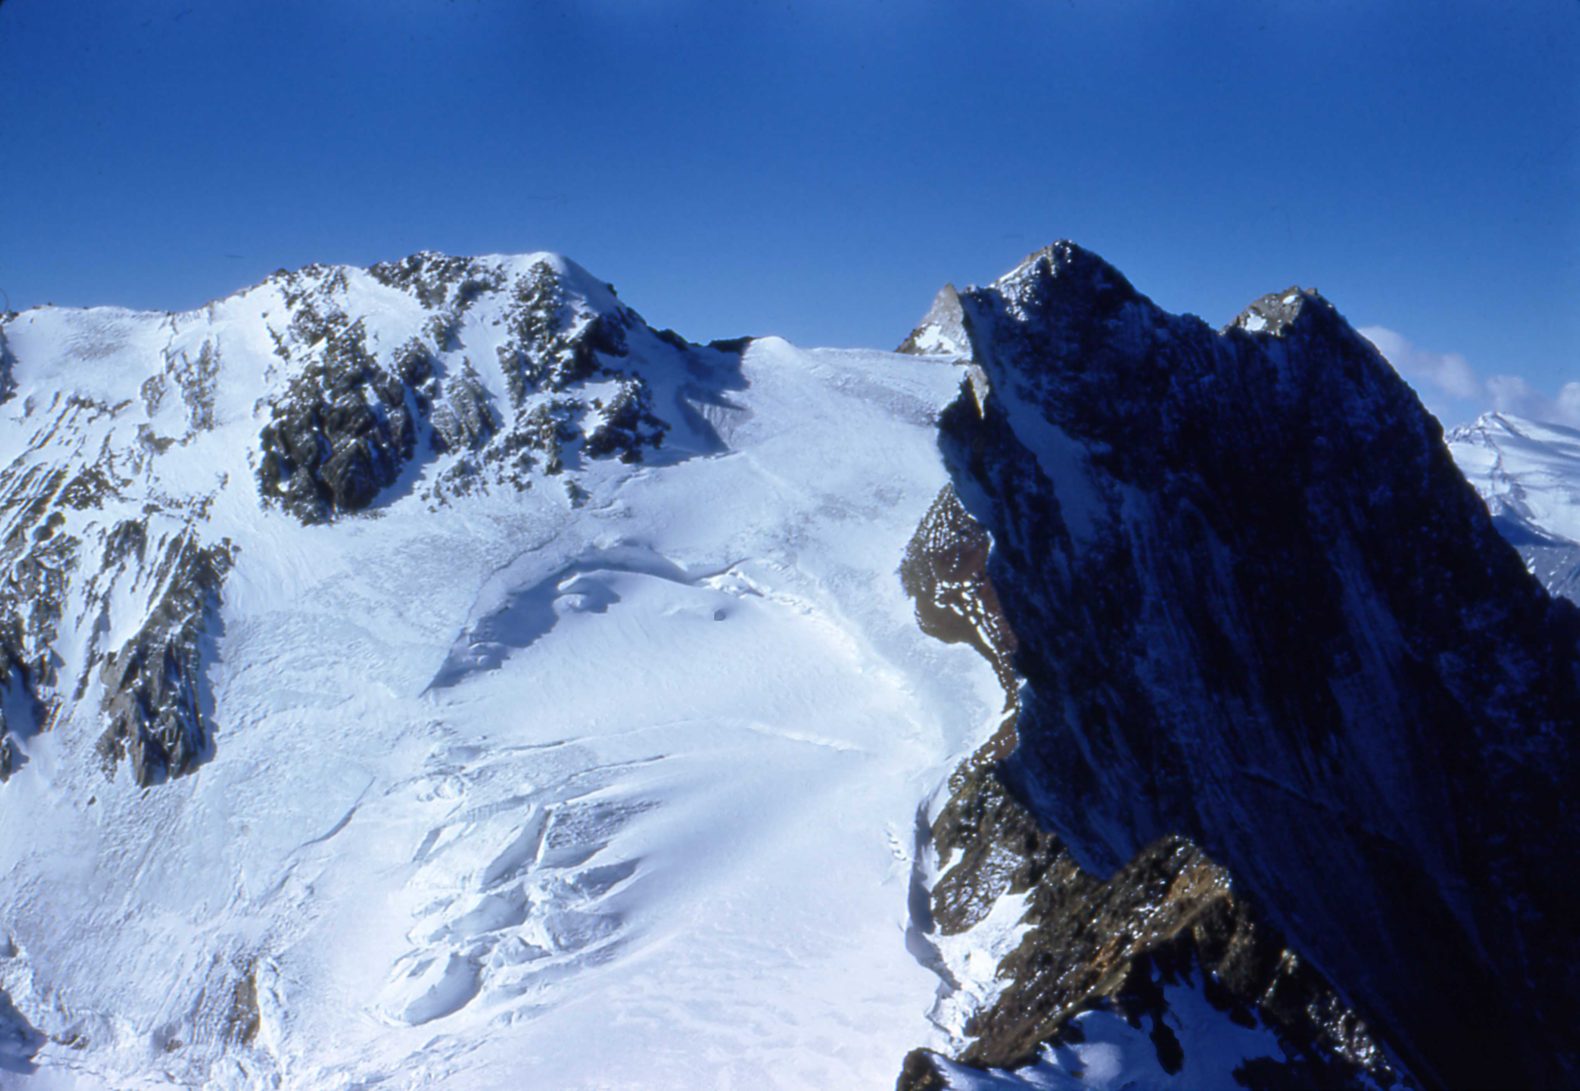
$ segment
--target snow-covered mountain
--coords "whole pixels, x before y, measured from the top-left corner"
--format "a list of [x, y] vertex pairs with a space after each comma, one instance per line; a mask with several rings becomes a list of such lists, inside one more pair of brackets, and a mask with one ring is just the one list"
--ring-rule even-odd
[[0, 983], [16, 1011], [11, 1071], [35, 1067], [38, 1086], [399, 1087], [684, 1087], [747, 1080], [784, 1087], [888, 1085], [906, 1049], [934, 1037], [924, 1002], [938, 981], [906, 948], [918, 809], [997, 717], [999, 684], [977, 655], [922, 634], [895, 570], [914, 529], [946, 480], [934, 423], [959, 386], [956, 365], [866, 352], [802, 351], [774, 339], [708, 348], [654, 330], [575, 264], [545, 255], [464, 261], [428, 255], [375, 269], [307, 268], [186, 315], [35, 309], [5, 321], [4, 533], [9, 781], [0, 788]]
[[1485, 499], [1501, 534], [1520, 551], [1532, 573], [1552, 592], [1580, 601], [1580, 431], [1558, 424], [1533, 421], [1505, 413], [1487, 413], [1470, 425], [1452, 430], [1445, 439], [1460, 470]]
[[867, 1088], [1167, 1086], [1454, 1085], [1497, 1069], [1524, 1083], [1577, 1071], [1564, 1034], [1576, 1007], [1570, 805], [1580, 612], [1542, 595], [1444, 455], [1434, 425], [1371, 348], [1311, 293], [1270, 296], [1224, 333], [1157, 310], [1094, 255], [1060, 243], [986, 288], [946, 292], [900, 353], [800, 349], [774, 338], [700, 345], [649, 325], [604, 283], [555, 255], [466, 259], [424, 254], [369, 269], [309, 266], [185, 315], [41, 308], [0, 320], [0, 676], [0, 1084], [26, 1087]]

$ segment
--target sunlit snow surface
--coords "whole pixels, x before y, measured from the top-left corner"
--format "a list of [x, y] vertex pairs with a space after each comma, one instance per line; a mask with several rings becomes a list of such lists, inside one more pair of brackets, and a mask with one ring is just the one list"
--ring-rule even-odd
[[1557, 424], [1538, 422], [1502, 413], [1488, 413], [1469, 426], [1453, 430], [1448, 436], [1450, 449], [1462, 473], [1488, 499], [1495, 515], [1507, 511], [1551, 535], [1580, 543], [1580, 430]]
[[1446, 437], [1450, 451], [1462, 473], [1483, 497], [1501, 534], [1522, 553], [1531, 572], [1549, 591], [1580, 602], [1580, 430], [1559, 424], [1538, 422], [1502, 413], [1488, 413], [1470, 425], [1450, 431]]
[[[194, 774], [144, 792], [124, 773], [108, 781], [92, 747], [101, 729], [92, 691], [51, 731], [24, 741], [29, 762], [0, 792], [0, 915], [16, 953], [0, 962], [0, 984], [46, 1041], [19, 1086], [791, 1088], [891, 1086], [906, 1051], [943, 1040], [927, 1018], [939, 981], [906, 950], [916, 811], [993, 724], [1001, 699], [991, 668], [965, 645], [944, 646], [919, 632], [896, 571], [906, 543], [944, 481], [933, 420], [958, 391], [962, 372], [949, 362], [755, 342], [741, 362], [746, 385], [711, 415], [726, 450], [660, 466], [590, 463], [579, 508], [557, 486], [462, 497], [433, 512], [412, 491], [367, 514], [312, 528], [259, 505], [248, 459], [269, 345], [251, 299], [221, 302], [209, 322], [230, 361], [215, 428], [169, 464], [164, 488], [215, 491], [210, 520], [242, 548], [226, 587], [216, 662], [216, 756]], [[11, 326], [19, 389], [5, 416], [61, 387], [121, 398], [172, 334], [151, 316], [45, 311]], [[252, 968], [260, 1025], [251, 1045], [232, 1041], [235, 981]], [[32, 364], [58, 343], [77, 345], [69, 365]]]

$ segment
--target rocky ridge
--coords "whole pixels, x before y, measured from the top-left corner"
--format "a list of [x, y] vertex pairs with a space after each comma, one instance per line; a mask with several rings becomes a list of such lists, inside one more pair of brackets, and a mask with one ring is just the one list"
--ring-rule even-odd
[[[906, 349], [967, 352], [973, 374], [940, 426], [961, 503], [993, 538], [987, 569], [1018, 642], [1019, 712], [1013, 751], [992, 765], [993, 777], [1072, 858], [1065, 874], [992, 793], [959, 783], [954, 810], [991, 815], [985, 839], [1032, 845], [1013, 859], [1042, 861], [1064, 899], [1082, 900], [1083, 881], [1224, 875], [1270, 950], [1283, 937], [1314, 981], [1340, 982], [1349, 1011], [1326, 1026], [1330, 1055], [1365, 1064], [1387, 1056], [1354, 1028], [1373, 1026], [1413, 1078], [1429, 1086], [1567, 1083], [1580, 1071], [1565, 1028], [1576, 1007], [1576, 891], [1561, 876], [1576, 847], [1567, 786], [1574, 783], [1580, 611], [1543, 595], [1446, 455], [1439, 428], [1384, 360], [1315, 292], [1292, 290], [1262, 299], [1223, 332], [1161, 311], [1094, 254], [1061, 242], [986, 288], [945, 291]], [[1021, 1058], [1043, 1029], [1019, 1029], [1043, 967], [1034, 960], [1000, 966], [1017, 1001], [973, 1025], [993, 1032], [968, 1055], [989, 1064]], [[1233, 927], [1195, 947], [1218, 981], [1236, 976], [1214, 959]], [[955, 892], [947, 871], [934, 893], [965, 905], [986, 897]]]
[[[1399, 1065], [1329, 982], [1305, 962], [1235, 889], [1227, 872], [1187, 839], [1171, 835], [1149, 845], [1106, 880], [1088, 873], [1006, 784], [1000, 769], [1015, 748], [1020, 679], [1013, 669], [1018, 643], [987, 570], [992, 540], [948, 488], [920, 526], [900, 570], [925, 632], [947, 642], [968, 642], [993, 664], [1005, 691], [1006, 717], [998, 732], [950, 777], [947, 801], [928, 831], [940, 871], [931, 888], [923, 939], [943, 973], [934, 1020], [958, 1020], [956, 1062], [975, 1069], [1015, 1069], [1035, 1063], [1046, 1048], [1081, 1039], [1076, 1016], [1095, 1010], [1118, 1012], [1136, 1028], [1146, 1023], [1163, 1072], [1179, 1073], [1187, 1056], [1170, 1022], [1163, 986], [1200, 980], [1210, 1006], [1238, 1026], [1269, 1029], [1278, 1048], [1240, 1062], [1234, 1073], [1252, 1087], [1405, 1087]], [[971, 952], [972, 933], [1008, 906], [1018, 933], [992, 967], [988, 988], [975, 995], [953, 974], [944, 949], [957, 944]], [[899, 1091], [948, 1087], [950, 1063], [931, 1050], [917, 1049], [904, 1060]]]

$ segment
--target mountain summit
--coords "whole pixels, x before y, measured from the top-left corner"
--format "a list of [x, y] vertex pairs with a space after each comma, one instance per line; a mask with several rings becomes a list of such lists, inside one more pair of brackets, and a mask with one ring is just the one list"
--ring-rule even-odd
[[[959, 502], [994, 543], [984, 569], [1014, 640], [1019, 709], [1013, 745], [1001, 745], [991, 777], [1044, 829], [1082, 870], [1101, 879], [1121, 874], [1181, 836], [1218, 864], [1298, 958], [1318, 969], [1419, 1080], [1433, 1085], [1564, 1084], [1580, 1074], [1567, 1027], [1580, 994], [1580, 898], [1565, 872], [1577, 849], [1572, 799], [1580, 702], [1580, 611], [1542, 593], [1451, 461], [1436, 423], [1379, 354], [1320, 295], [1296, 289], [1258, 301], [1223, 332], [1161, 311], [1093, 253], [1060, 242], [988, 287], [944, 294], [907, 347], [959, 345], [971, 362], [970, 390], [945, 413], [939, 430]], [[1038, 1004], [1053, 1031], [1081, 996], [1020, 976], [974, 1027], [981, 1037], [966, 1059], [1024, 1060]], [[1199, 935], [1184, 964], [1222, 980], [1221, 935]], [[996, 882], [981, 872], [944, 877], [939, 889]], [[963, 833], [969, 869], [972, 840], [1005, 841], [992, 827]], [[1340, 1057], [1341, 1032], [1306, 1027]], [[976, 783], [977, 809], [999, 789]], [[1184, 876], [1187, 854], [1163, 873]]]

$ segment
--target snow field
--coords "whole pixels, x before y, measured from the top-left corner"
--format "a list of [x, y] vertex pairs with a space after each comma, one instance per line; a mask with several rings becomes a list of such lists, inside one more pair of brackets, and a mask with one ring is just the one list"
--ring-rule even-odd
[[[990, 667], [966, 646], [940, 646], [917, 630], [896, 571], [906, 543], [944, 481], [932, 421], [957, 392], [961, 371], [946, 362], [861, 352], [803, 351], [773, 339], [754, 344], [741, 363], [745, 387], [700, 411], [725, 448], [652, 465], [588, 464], [575, 508], [550, 478], [523, 494], [495, 489], [431, 512], [413, 488], [369, 514], [311, 528], [258, 505], [246, 451], [270, 362], [259, 301], [245, 294], [216, 306], [225, 376], [214, 410], [220, 424], [158, 463], [160, 488], [211, 492], [208, 529], [239, 544], [212, 664], [218, 751], [195, 775], [143, 792], [124, 774], [107, 782], [91, 751], [99, 730], [93, 687], [53, 730], [28, 740], [27, 770], [0, 793], [0, 906], [19, 954], [0, 963], [0, 984], [50, 1041], [28, 1086], [396, 1087], [775, 1088], [888, 1086], [906, 1050], [942, 1040], [926, 1016], [939, 982], [904, 946], [915, 810], [994, 724], [1001, 697]], [[113, 401], [138, 377], [119, 374], [155, 340], [130, 319], [99, 337], [127, 347], [90, 378]], [[122, 426], [82, 431], [84, 447]], [[42, 351], [12, 335], [19, 360]], [[250, 989], [256, 1030], [243, 1038]], [[24, 375], [41, 388], [64, 377]]]

